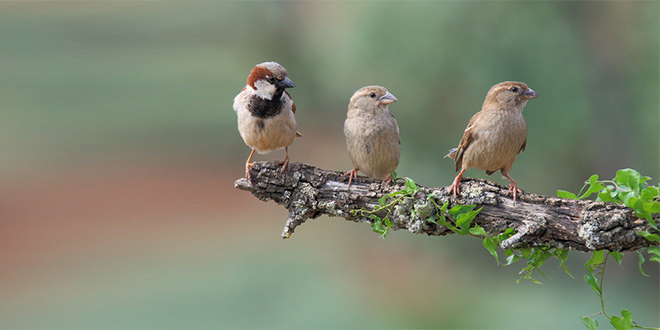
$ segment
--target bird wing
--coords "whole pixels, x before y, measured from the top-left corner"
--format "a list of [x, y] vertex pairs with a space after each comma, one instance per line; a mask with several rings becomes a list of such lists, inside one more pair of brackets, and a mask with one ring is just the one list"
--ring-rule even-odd
[[519, 153], [524, 152], [524, 151], [526, 147], [526, 138], [525, 136], [525, 140], [522, 145], [520, 151], [519, 149]]
[[[397, 124], [395, 116], [390, 112], [388, 112], [395, 124], [396, 130], [398, 134], [399, 132], [398, 124]], [[398, 144], [399, 146], [401, 145], [400, 136], [398, 139]]]
[[[294, 102], [292, 101], [292, 112], [295, 114], [297, 110]], [[289, 91], [284, 90], [286, 91], [284, 91], [287, 96], [292, 100], [291, 96], [290, 95], [288, 92]]]
[[233, 106], [234, 111], [238, 112], [241, 107], [241, 104], [245, 97], [243, 93], [246, 89], [246, 87], [243, 87], [240, 93], [235, 96]]
[[475, 131], [475, 121], [479, 116], [480, 112], [472, 117], [467, 126], [461, 139], [455, 155], [453, 158], [450, 154], [449, 156], [454, 159], [456, 165], [455, 170], [458, 171], [462, 168], [462, 160], [465, 150], [479, 137]]

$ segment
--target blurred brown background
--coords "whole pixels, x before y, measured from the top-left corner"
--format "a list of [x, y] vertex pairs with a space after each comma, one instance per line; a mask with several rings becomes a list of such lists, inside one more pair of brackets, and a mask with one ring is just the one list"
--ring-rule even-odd
[[[325, 217], [306, 223], [286, 242], [279, 237], [288, 212], [233, 188], [233, 181], [243, 176], [249, 150], [238, 135], [232, 103], [254, 64], [274, 59], [286, 67], [297, 88], [290, 91], [297, 105], [299, 129], [305, 136], [290, 147], [291, 160], [334, 170], [350, 170], [342, 129], [348, 100], [356, 89], [369, 84], [384, 85], [400, 100], [389, 107], [399, 122], [403, 144], [399, 175], [411, 177], [424, 186], [448, 186], [455, 175], [452, 162], [441, 157], [457, 144], [469, 118], [478, 111], [490, 86], [505, 80], [522, 80], [541, 95], [524, 109], [529, 131], [526, 153], [519, 156], [511, 174], [523, 190], [550, 196], [559, 188], [576, 192], [592, 173], [607, 180], [620, 168], [631, 167], [659, 182], [659, 29], [659, 2], [490, 2], [468, 1], [434, 2], [161, 2], [155, 1], [0, 2], [1, 95], [0, 100], [0, 325], [1, 329], [312, 328], [448, 328], [581, 329], [579, 316], [599, 312], [599, 300], [582, 279], [586, 254], [571, 252], [568, 265], [576, 279], [570, 278], [550, 260], [536, 277], [545, 284], [516, 283], [521, 264], [501, 268], [475, 238], [419, 236], [395, 231], [382, 241], [368, 226]], [[638, 274], [636, 254], [626, 254], [623, 267], [610, 265], [605, 281], [606, 309], [616, 315], [626, 307], [641, 325], [660, 326], [658, 264], [644, 264], [648, 278]], [[277, 151], [256, 160], [282, 159], [284, 151]], [[467, 176], [486, 177], [483, 171], [469, 170]], [[506, 184], [497, 174], [489, 179]]]

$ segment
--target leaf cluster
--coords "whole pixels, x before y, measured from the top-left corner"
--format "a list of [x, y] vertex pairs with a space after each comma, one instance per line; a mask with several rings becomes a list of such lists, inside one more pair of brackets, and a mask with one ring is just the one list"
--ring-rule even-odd
[[[413, 199], [415, 194], [419, 189], [414, 180], [405, 176], [405, 188], [382, 196], [378, 201], [378, 205], [373, 210], [369, 210], [364, 207], [358, 210], [353, 210], [351, 214], [355, 215], [359, 214], [363, 216], [367, 216], [373, 220], [371, 227], [373, 231], [381, 235], [382, 238], [385, 238], [393, 224], [390, 218], [395, 206], [400, 203], [405, 199]], [[376, 213], [384, 210], [387, 211], [386, 215], [381, 218]], [[395, 182], [396, 180], [396, 172], [392, 172]], [[414, 210], [412, 216], [416, 215]]]
[[[557, 195], [562, 198], [577, 199], [584, 199], [595, 193], [597, 196], [596, 201], [603, 202], [612, 202], [624, 205], [633, 209], [638, 218], [647, 220], [649, 226], [657, 231], [660, 231], [653, 217], [653, 214], [660, 214], [660, 192], [657, 186], [649, 186], [647, 182], [651, 178], [647, 176], [643, 176], [636, 170], [627, 168], [617, 171], [615, 178], [611, 180], [606, 180], [600, 181], [598, 175], [594, 174], [585, 183], [577, 195], [568, 191], [558, 190]], [[642, 231], [638, 234], [651, 242], [660, 243], [660, 235], [646, 231]], [[648, 248], [648, 252], [652, 254], [650, 261], [660, 262], [660, 248], [656, 246]]]
[[[657, 231], [659, 230], [652, 215], [660, 213], [660, 193], [658, 187], [649, 186], [647, 181], [651, 179], [632, 169], [621, 169], [612, 180], [599, 180], [598, 175], [592, 175], [577, 194], [562, 190], [557, 191], [559, 197], [571, 199], [585, 199], [596, 193], [596, 201], [617, 203], [632, 208], [638, 217], [647, 220], [650, 226]], [[484, 247], [495, 259], [501, 265], [497, 249], [503, 241], [515, 235], [515, 230], [510, 228], [494, 236], [489, 235], [484, 228], [472, 222], [482, 209], [472, 205], [455, 205], [449, 209], [449, 201], [439, 205], [435, 194], [429, 194], [428, 199], [433, 205], [436, 212], [427, 219], [431, 222], [443, 226], [460, 235], [480, 238]], [[620, 266], [624, 257], [622, 251], [593, 251], [592, 257], [584, 264], [587, 273], [584, 279], [601, 301], [601, 311], [593, 315], [580, 317], [583, 324], [590, 330], [598, 329], [599, 323], [594, 317], [598, 315], [604, 315], [615, 329], [626, 330], [635, 328], [654, 329], [641, 326], [634, 322], [630, 311], [623, 309], [620, 316], [609, 315], [605, 312], [603, 294], [603, 280], [608, 259], [611, 257]], [[385, 238], [392, 225], [391, 216], [395, 206], [407, 199], [414, 199], [419, 188], [413, 179], [405, 177], [405, 188], [382, 196], [373, 210], [362, 209], [352, 211], [354, 215], [367, 216], [372, 219], [372, 230]], [[530, 247], [532, 248], [505, 249], [506, 261], [503, 265], [508, 266], [521, 259], [526, 259], [526, 265], [519, 273], [520, 277], [518, 281], [525, 279], [542, 284], [531, 276], [535, 270], [545, 277], [545, 275], [540, 269], [544, 262], [553, 257], [558, 259], [561, 266], [569, 276], [573, 277], [565, 264], [568, 256], [568, 250], [549, 247]], [[653, 246], [648, 248], [651, 261], [660, 262], [660, 248]], [[660, 235], [643, 230], [639, 235], [653, 242], [660, 242]], [[646, 261], [641, 251], [637, 251], [639, 271], [646, 277], [641, 265]], [[386, 211], [385, 216], [381, 218], [376, 213]], [[411, 210], [411, 217], [416, 217], [416, 210]], [[394, 171], [392, 176], [397, 178]]]
[[[658, 231], [657, 225], [652, 215], [660, 213], [659, 191], [658, 187], [650, 186], [646, 182], [652, 178], [642, 175], [637, 171], [632, 169], [620, 169], [612, 180], [606, 180], [600, 181], [598, 175], [592, 175], [577, 195], [560, 189], [557, 193], [560, 198], [583, 199], [597, 193], [596, 201], [611, 202], [624, 205], [633, 209], [638, 217], [647, 220], [650, 227]], [[614, 315], [610, 316], [606, 313], [603, 295], [603, 280], [607, 262], [610, 257], [621, 266], [624, 253], [618, 252], [594, 251], [592, 256], [584, 265], [587, 271], [584, 279], [601, 301], [601, 311], [593, 315], [580, 317], [582, 323], [590, 330], [598, 329], [598, 321], [593, 318], [598, 315], [604, 315], [615, 329], [622, 330], [629, 330], [634, 328], [655, 329], [641, 326], [633, 321], [632, 313], [624, 308], [621, 312], [621, 317]], [[651, 254], [650, 261], [660, 262], [660, 248], [653, 246], [646, 250]], [[660, 235], [641, 230], [639, 234], [646, 239], [653, 242], [660, 242]], [[642, 264], [646, 261], [641, 251], [636, 251], [638, 258], [638, 268], [642, 275], [649, 276], [642, 270]]]

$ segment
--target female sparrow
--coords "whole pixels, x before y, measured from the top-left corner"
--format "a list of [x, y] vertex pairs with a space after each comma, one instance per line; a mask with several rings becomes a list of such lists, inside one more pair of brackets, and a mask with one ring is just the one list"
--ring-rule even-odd
[[358, 170], [370, 177], [382, 180], [387, 184], [393, 180], [391, 172], [397, 168], [399, 162], [401, 145], [398, 126], [394, 116], [388, 111], [388, 105], [398, 100], [386, 88], [378, 86], [366, 86], [355, 92], [349, 102], [347, 118], [344, 124], [344, 130], [349, 156], [355, 168], [343, 175], [349, 175], [349, 189], [352, 182], [352, 178], [357, 176]]
[[522, 82], [506, 81], [493, 86], [488, 92], [481, 111], [475, 114], [470, 120], [457, 148], [451, 149], [450, 153], [446, 155], [454, 159], [456, 171], [461, 170], [451, 185], [450, 192], [457, 196], [462, 175], [467, 169], [472, 167], [483, 170], [489, 175], [499, 170], [503, 177], [510, 181], [510, 187], [506, 195], [513, 191], [513, 198], [515, 202], [518, 192], [523, 193], [517, 187], [515, 181], [508, 175], [519, 153], [525, 150], [526, 144], [527, 127], [522, 112], [528, 100], [539, 97], [537, 93]]

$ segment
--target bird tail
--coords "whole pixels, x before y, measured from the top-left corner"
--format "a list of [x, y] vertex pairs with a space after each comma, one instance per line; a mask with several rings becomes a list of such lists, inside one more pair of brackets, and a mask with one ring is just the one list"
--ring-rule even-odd
[[450, 149], [448, 154], [443, 157], [444, 158], [449, 157], [455, 160], [458, 148], [454, 148]]
[[303, 137], [303, 135], [299, 132], [297, 131], [295, 135], [296, 139], [298, 137]]

